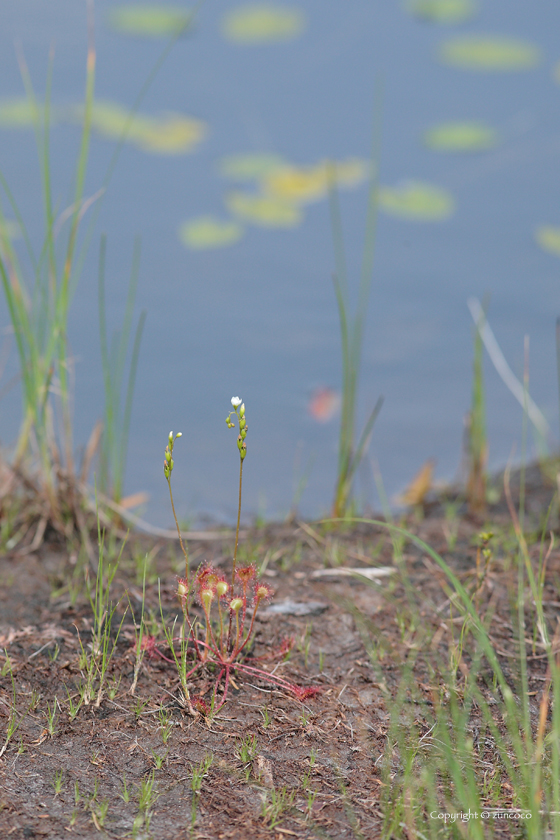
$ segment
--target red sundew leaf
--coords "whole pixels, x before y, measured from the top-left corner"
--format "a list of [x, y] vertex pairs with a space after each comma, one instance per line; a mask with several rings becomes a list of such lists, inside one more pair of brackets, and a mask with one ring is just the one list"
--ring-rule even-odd
[[302, 687], [294, 685], [291, 690], [294, 694], [298, 700], [303, 701], [306, 699], [312, 698], [322, 692], [322, 687]]
[[238, 568], [236, 571], [236, 576], [241, 583], [245, 586], [252, 580], [256, 577], [256, 571], [255, 567], [251, 565], [252, 566]]
[[192, 698], [191, 703], [193, 708], [197, 711], [205, 716], [207, 716], [210, 711], [210, 708], [202, 696], [197, 696]]
[[273, 589], [267, 584], [263, 582], [259, 582], [255, 584], [254, 591], [254, 606], [263, 601], [268, 602], [273, 597], [274, 593]]

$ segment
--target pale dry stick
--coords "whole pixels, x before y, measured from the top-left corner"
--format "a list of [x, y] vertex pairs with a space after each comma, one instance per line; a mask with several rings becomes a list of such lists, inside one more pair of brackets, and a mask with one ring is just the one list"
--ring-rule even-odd
[[[234, 532], [232, 530], [216, 531], [184, 531], [173, 529], [165, 529], [152, 525], [120, 505], [114, 502], [108, 497], [98, 491], [97, 494], [98, 498], [104, 505], [141, 530], [155, 536], [159, 536], [171, 539], [179, 539], [179, 533], [183, 540], [212, 541], [227, 540], [232, 538]], [[85, 493], [89, 493], [89, 489], [84, 483], [79, 486]], [[239, 537], [243, 538], [247, 536], [247, 531], [239, 530]], [[88, 506], [91, 510], [95, 510], [92, 502], [88, 500]]]
[[475, 298], [469, 298], [468, 306], [481, 338], [492, 362], [497, 372], [506, 386], [523, 408], [526, 406], [528, 416], [539, 434], [546, 441], [550, 436], [550, 428], [546, 419], [532, 398], [526, 393], [522, 384], [513, 373], [502, 352], [485, 316], [480, 302]]

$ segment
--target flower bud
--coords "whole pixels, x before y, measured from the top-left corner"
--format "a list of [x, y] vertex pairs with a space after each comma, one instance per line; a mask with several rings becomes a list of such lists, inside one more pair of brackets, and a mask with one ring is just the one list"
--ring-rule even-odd
[[173, 443], [173, 433], [174, 432], [170, 431], [168, 437], [170, 447]]
[[245, 414], [245, 406], [243, 402], [239, 410], [239, 414], [240, 418], [243, 418]]
[[217, 582], [216, 587], [216, 591], [219, 597], [221, 597], [225, 596], [229, 588], [227, 582], [221, 580]]
[[180, 579], [178, 583], [178, 588], [177, 590], [179, 597], [184, 598], [188, 595], [188, 586], [186, 580], [182, 579]]
[[200, 596], [205, 612], [209, 611], [212, 601], [214, 597], [214, 593], [212, 589], [207, 588], [200, 591]]
[[243, 602], [241, 598], [234, 598], [230, 603], [230, 608], [233, 612], [238, 613], [242, 606]]

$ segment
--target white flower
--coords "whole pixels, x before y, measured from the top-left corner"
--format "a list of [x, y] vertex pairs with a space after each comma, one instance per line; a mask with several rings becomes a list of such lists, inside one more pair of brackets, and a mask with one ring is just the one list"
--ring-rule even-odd
[[242, 401], [239, 397], [236, 396], [231, 398], [231, 403], [234, 409], [241, 405]]

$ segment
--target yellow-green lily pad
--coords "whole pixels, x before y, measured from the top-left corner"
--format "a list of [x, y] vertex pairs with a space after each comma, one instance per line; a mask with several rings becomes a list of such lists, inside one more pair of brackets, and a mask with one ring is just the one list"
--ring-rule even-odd
[[[32, 128], [34, 125], [34, 111], [32, 105], [27, 97], [20, 97], [16, 98], [6, 98], [0, 100], [0, 127], [5, 128]], [[39, 118], [44, 121], [44, 111], [42, 106], [39, 106]], [[51, 109], [51, 125], [53, 122]]]
[[221, 175], [230, 179], [240, 181], [247, 181], [258, 180], [279, 168], [286, 165], [285, 159], [278, 155], [270, 153], [255, 153], [251, 154], [245, 154], [229, 155], [222, 158], [218, 163], [218, 169]]
[[206, 215], [184, 222], [179, 229], [179, 238], [189, 249], [200, 250], [225, 247], [236, 243], [242, 238], [244, 231], [243, 227], [236, 222], [231, 220], [225, 221], [211, 215]]
[[129, 35], [156, 38], [172, 36], [188, 28], [191, 20], [192, 14], [177, 6], [169, 6], [133, 4], [117, 7], [109, 13], [108, 20], [111, 27], [118, 31]]
[[[97, 101], [93, 104], [91, 119], [92, 129], [108, 139], [119, 140], [126, 126], [127, 128], [126, 141], [145, 151], [163, 154], [179, 154], [191, 151], [203, 140], [207, 132], [207, 125], [199, 120], [179, 114], [166, 114], [158, 118], [138, 114], [134, 115], [131, 124], [127, 127], [131, 112], [117, 103], [106, 101]], [[83, 120], [84, 106], [73, 109], [73, 119]]]
[[380, 187], [378, 195], [379, 207], [387, 213], [401, 218], [418, 221], [439, 221], [447, 219], [453, 214], [455, 205], [452, 195], [446, 190], [431, 184], [419, 181], [407, 181], [395, 187]]
[[472, 18], [477, 13], [477, 4], [469, 0], [409, 0], [406, 5], [407, 9], [415, 16], [425, 21], [447, 24], [456, 24]]
[[297, 204], [311, 202], [322, 198], [326, 195], [328, 188], [327, 168], [319, 166], [303, 168], [292, 166], [286, 166], [273, 172], [263, 179], [263, 188], [265, 192], [280, 201]]
[[287, 166], [274, 170], [262, 180], [263, 190], [268, 194], [285, 201], [301, 204], [322, 199], [326, 196], [332, 179], [338, 185], [344, 187], [353, 187], [363, 182], [368, 176], [370, 169], [368, 162], [358, 159], [349, 159], [345, 161], [335, 162], [323, 161], [313, 166], [305, 167]]
[[437, 125], [425, 132], [424, 139], [427, 146], [433, 150], [447, 152], [473, 152], [484, 151], [496, 147], [500, 141], [500, 136], [494, 128], [478, 122], [450, 122]]
[[303, 216], [301, 209], [296, 205], [271, 196], [267, 196], [260, 194], [251, 194], [239, 191], [228, 193], [225, 199], [226, 206], [232, 214], [254, 224], [265, 227], [291, 228], [301, 223]]
[[244, 44], [256, 44], [287, 41], [298, 37], [303, 31], [305, 27], [305, 17], [302, 10], [269, 4], [255, 4], [238, 7], [226, 14], [222, 22], [222, 32], [227, 39], [234, 42]]
[[477, 35], [465, 36], [446, 41], [439, 47], [439, 56], [444, 63], [463, 69], [490, 72], [503, 72], [525, 70], [535, 67], [541, 59], [541, 51], [535, 44], [513, 38]]
[[541, 226], [536, 230], [535, 237], [538, 244], [542, 249], [557, 256], [560, 256], [560, 227], [550, 226]]

